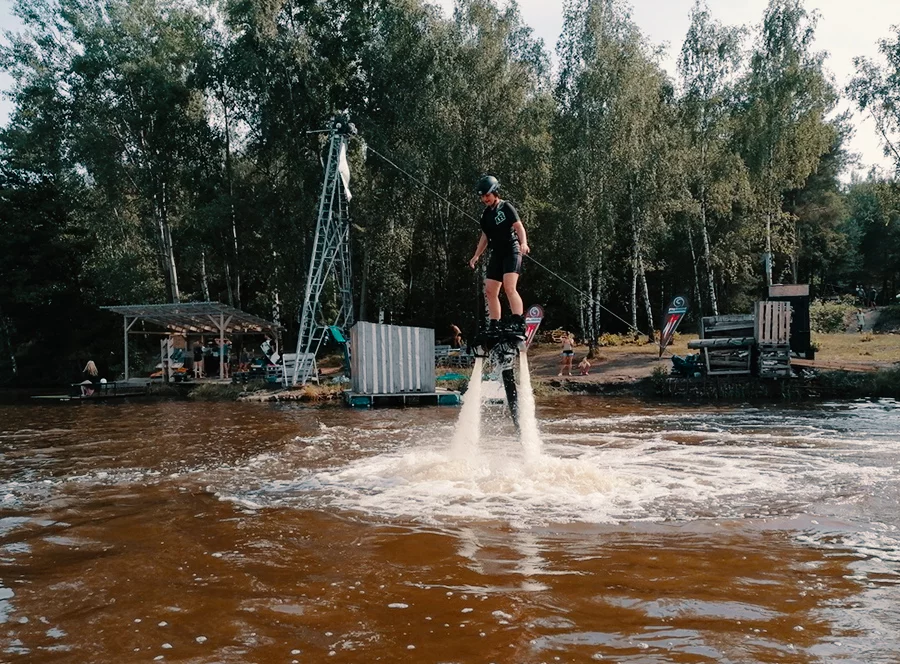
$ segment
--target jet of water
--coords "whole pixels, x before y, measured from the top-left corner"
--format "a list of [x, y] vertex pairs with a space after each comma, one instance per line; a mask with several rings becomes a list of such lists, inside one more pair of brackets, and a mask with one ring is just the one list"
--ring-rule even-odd
[[482, 396], [482, 366], [483, 358], [476, 357], [472, 372], [463, 401], [463, 405], [460, 411], [450, 450], [452, 456], [456, 458], [469, 458], [477, 454], [480, 437]]
[[523, 448], [526, 462], [535, 461], [541, 456], [542, 445], [536, 419], [534, 398], [526, 353], [522, 352], [520, 356], [519, 377], [519, 414], [520, 438]]

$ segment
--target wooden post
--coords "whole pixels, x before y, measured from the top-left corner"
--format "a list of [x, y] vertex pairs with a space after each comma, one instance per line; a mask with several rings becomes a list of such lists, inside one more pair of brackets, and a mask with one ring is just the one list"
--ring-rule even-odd
[[160, 354], [161, 360], [160, 364], [161, 368], [161, 375], [163, 379], [161, 382], [167, 382], [166, 363], [166, 357], [165, 353], [166, 345], [166, 339], [162, 338], [160, 341]]
[[225, 325], [224, 318], [224, 314], [220, 312], [219, 319], [219, 374], [220, 380], [224, 378], [224, 329]]
[[125, 382], [128, 382], [129, 378], [129, 356], [128, 333], [129, 332], [128, 317], [124, 315], [123, 319], [124, 333], [124, 374]]

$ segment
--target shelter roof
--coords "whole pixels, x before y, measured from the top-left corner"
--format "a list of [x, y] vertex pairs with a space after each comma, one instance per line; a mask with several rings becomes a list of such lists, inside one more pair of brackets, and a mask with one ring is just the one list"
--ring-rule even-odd
[[126, 317], [151, 323], [173, 332], [187, 334], [249, 334], [270, 333], [279, 328], [279, 324], [218, 302], [189, 302], [170, 304], [150, 304], [107, 306], [100, 308], [120, 314]]

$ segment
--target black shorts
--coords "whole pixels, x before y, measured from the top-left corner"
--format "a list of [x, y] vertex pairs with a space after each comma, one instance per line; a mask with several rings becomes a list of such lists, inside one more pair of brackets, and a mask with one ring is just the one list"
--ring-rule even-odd
[[522, 260], [520, 252], [505, 255], [492, 252], [486, 268], [486, 278], [497, 281], [502, 282], [504, 274], [512, 273], [521, 274]]

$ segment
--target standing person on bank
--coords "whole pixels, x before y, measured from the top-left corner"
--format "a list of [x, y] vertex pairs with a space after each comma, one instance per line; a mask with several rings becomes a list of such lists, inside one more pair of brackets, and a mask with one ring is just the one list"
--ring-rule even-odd
[[203, 368], [204, 361], [205, 349], [201, 340], [196, 341], [193, 350], [193, 373], [196, 380], [204, 377], [204, 366]]
[[499, 197], [500, 183], [494, 176], [483, 175], [477, 184], [477, 193], [485, 206], [480, 222], [482, 233], [474, 254], [469, 262], [470, 268], [475, 269], [476, 263], [487, 248], [491, 248], [491, 255], [486, 269], [485, 289], [491, 328], [498, 328], [501, 316], [500, 291], [501, 285], [511, 306], [511, 327], [517, 333], [524, 334], [525, 328], [523, 301], [517, 291], [517, 284], [522, 265], [522, 257], [530, 252], [524, 226], [514, 206]]
[[574, 336], [570, 333], [565, 333], [561, 341], [562, 348], [561, 355], [561, 364], [558, 376], [563, 376], [564, 374], [571, 376], [573, 358], [574, 356], [574, 347], [575, 343]]

